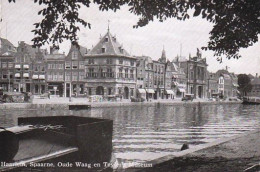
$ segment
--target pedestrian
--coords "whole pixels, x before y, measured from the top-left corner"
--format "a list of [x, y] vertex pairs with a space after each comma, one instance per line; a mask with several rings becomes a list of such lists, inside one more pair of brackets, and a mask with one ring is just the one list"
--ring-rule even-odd
[[51, 94], [49, 90], [48, 95], [49, 100], [50, 98], [50, 96]]

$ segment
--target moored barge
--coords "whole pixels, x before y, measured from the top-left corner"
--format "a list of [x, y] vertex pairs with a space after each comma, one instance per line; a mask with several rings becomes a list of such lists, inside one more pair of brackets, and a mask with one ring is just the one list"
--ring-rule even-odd
[[[30, 117], [18, 118], [18, 126], [7, 128], [1, 128], [0, 131], [0, 171], [17, 171], [32, 170], [49, 171], [45, 169], [57, 171], [65, 171], [65, 169], [71, 171], [76, 168], [80, 171], [84, 171], [93, 170], [93, 163], [101, 165], [100, 167], [96, 167], [96, 170], [102, 170], [102, 163], [105, 162], [110, 162], [112, 151], [112, 142], [113, 120], [73, 116], [49, 116], [47, 117]], [[82, 163], [79, 166], [75, 163]], [[89, 167], [85, 165], [89, 163]]]

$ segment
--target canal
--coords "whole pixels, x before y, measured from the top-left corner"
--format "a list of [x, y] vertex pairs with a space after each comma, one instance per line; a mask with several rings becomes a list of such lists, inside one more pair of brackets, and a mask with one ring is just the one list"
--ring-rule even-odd
[[0, 110], [0, 126], [7, 127], [17, 125], [17, 117], [40, 116], [72, 115], [105, 118], [114, 120], [113, 143], [113, 150], [116, 158], [120, 158], [126, 161], [143, 162], [164, 156], [180, 150], [183, 143], [188, 143], [190, 148], [213, 141], [220, 138], [233, 136], [260, 127], [260, 106], [244, 105], [240, 104], [218, 105], [208, 105], [194, 106], [190, 105], [166, 106], [158, 105], [151, 107], [145, 106], [109, 108], [94, 108], [90, 110], [71, 111], [67, 110], [59, 110], [41, 111], [36, 109], [12, 110]]

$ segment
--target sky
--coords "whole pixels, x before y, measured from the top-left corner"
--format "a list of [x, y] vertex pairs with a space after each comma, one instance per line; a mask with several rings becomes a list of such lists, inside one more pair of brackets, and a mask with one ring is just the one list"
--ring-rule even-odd
[[[117, 37], [118, 42], [122, 44], [125, 50], [126, 50], [132, 55], [140, 56], [143, 55], [149, 56], [156, 60], [161, 57], [162, 50], [165, 49], [167, 58], [171, 61], [178, 55], [187, 57], [190, 55], [195, 57], [197, 49], [207, 45], [209, 38], [209, 33], [212, 29], [213, 25], [200, 17], [192, 18], [185, 21], [179, 21], [176, 19], [168, 19], [164, 22], [160, 22], [156, 20], [141, 28], [135, 29], [132, 27], [138, 22], [138, 17], [128, 11], [128, 7], [124, 6], [116, 12], [110, 11], [100, 12], [97, 5], [92, 4], [90, 8], [82, 7], [80, 10], [80, 17], [91, 24], [91, 29], [85, 28], [82, 26], [80, 31], [78, 34], [79, 40], [79, 44], [90, 49], [98, 43], [100, 36], [104, 36], [107, 31], [109, 21], [110, 32]], [[24, 41], [30, 44], [34, 36], [32, 32], [30, 31], [34, 29], [33, 24], [41, 20], [41, 16], [38, 16], [38, 11], [43, 8], [43, 7], [33, 3], [33, 0], [19, 0], [15, 3], [10, 3], [6, 0], [1, 0], [1, 13], [2, 19], [0, 36], [9, 40], [16, 46], [18, 45], [18, 41]], [[260, 43], [258, 42], [252, 46], [239, 51], [243, 58], [230, 60], [224, 59], [222, 63], [219, 63], [213, 55], [213, 51], [202, 51], [202, 57], [207, 59], [208, 69], [211, 72], [215, 72], [228, 66], [228, 70], [237, 74], [243, 73], [255, 75], [256, 73], [260, 73]], [[60, 45], [60, 52], [68, 53], [70, 46], [70, 41], [66, 41]]]

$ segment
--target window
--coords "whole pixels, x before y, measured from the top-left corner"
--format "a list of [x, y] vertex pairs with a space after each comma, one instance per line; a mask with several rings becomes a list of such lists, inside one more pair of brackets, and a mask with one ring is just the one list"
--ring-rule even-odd
[[193, 80], [194, 78], [194, 72], [191, 72], [190, 75], [190, 79]]
[[112, 69], [108, 68], [107, 71], [107, 77], [113, 77]]
[[52, 64], [48, 64], [48, 69], [52, 69]]
[[78, 73], [77, 72], [73, 72], [72, 75], [72, 81], [77, 81], [78, 79]]
[[94, 77], [94, 68], [89, 68], [88, 75], [88, 77]]
[[8, 68], [13, 68], [14, 64], [9, 62], [8, 64]]
[[48, 76], [48, 80], [52, 80], [52, 73], [49, 73]]
[[65, 80], [68, 81], [70, 81], [71, 77], [70, 72], [66, 72]]
[[123, 64], [123, 59], [119, 59], [119, 64]]
[[109, 40], [107, 36], [105, 38], [105, 42], [109, 42], [107, 41]]
[[72, 54], [72, 59], [78, 59], [78, 51], [73, 51]]
[[7, 79], [8, 78], [7, 74], [3, 74], [2, 78], [3, 76], [3, 79]]
[[134, 66], [134, 60], [131, 60], [130, 64], [131, 62], [131, 66]]
[[43, 65], [42, 70], [43, 71], [45, 71], [45, 67]]
[[113, 62], [111, 58], [109, 58], [105, 61], [107, 61], [107, 64], [112, 64], [112, 62]]
[[80, 61], [79, 64], [79, 69], [84, 69], [85, 68], [84, 61]]
[[105, 53], [106, 51], [105, 47], [104, 49], [103, 47], [101, 50], [102, 53]]
[[94, 64], [94, 59], [89, 59], [88, 63], [90, 64]]
[[71, 67], [71, 62], [70, 61], [66, 61], [65, 63], [65, 67], [66, 69], [70, 69]]
[[63, 74], [64, 73], [60, 72], [58, 78], [58, 80], [63, 80]]
[[125, 69], [125, 78], [128, 78], [128, 69]]
[[79, 80], [82, 80], [80, 81], [84, 80], [85, 76], [85, 72], [80, 72], [79, 75]]
[[2, 68], [7, 68], [7, 62], [2, 62]]
[[124, 53], [124, 49], [121, 47], [119, 47], [120, 54], [121, 52], [123, 54]]
[[111, 95], [112, 93], [112, 88], [108, 88], [108, 95]]
[[53, 79], [53, 80], [57, 80], [58, 79], [58, 75], [55, 73], [54, 72]]
[[77, 61], [73, 61], [72, 63], [72, 67], [73, 69], [77, 69], [78, 67], [78, 62]]
[[130, 70], [130, 78], [132, 78], [133, 80], [134, 76], [134, 71], [132, 70]]
[[123, 71], [120, 67], [119, 72], [119, 78], [123, 78], [123, 75], [122, 71]]

